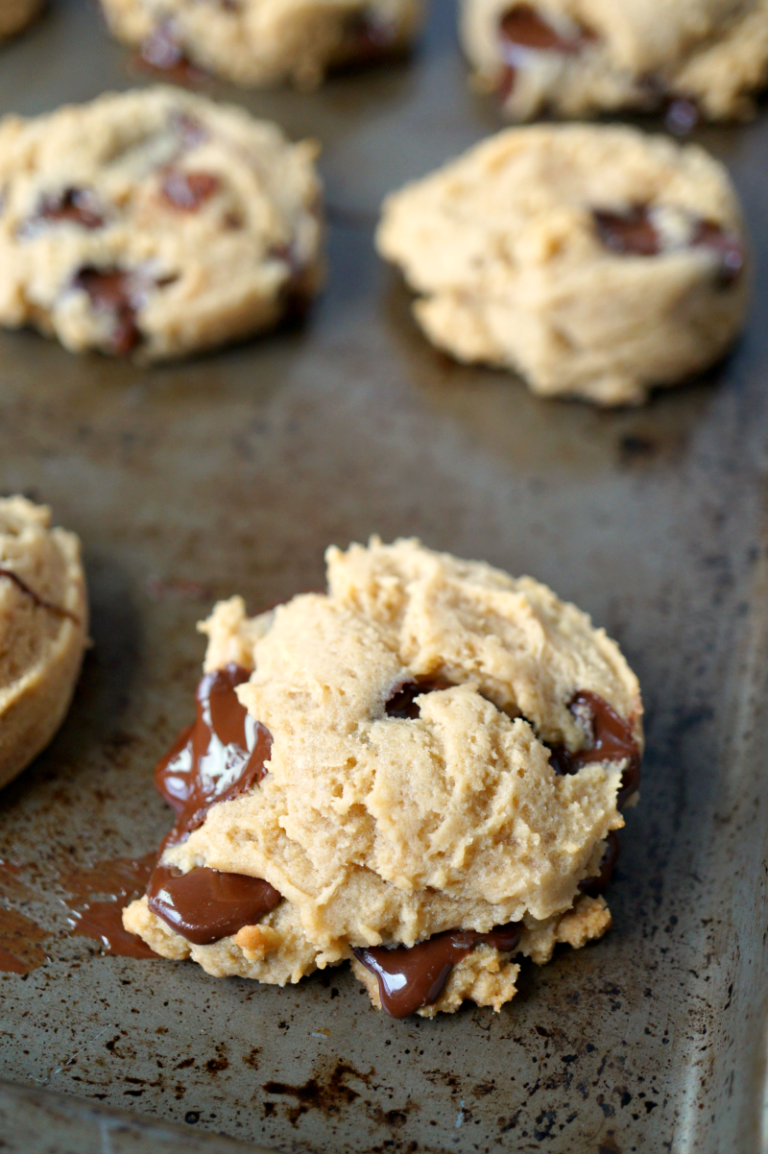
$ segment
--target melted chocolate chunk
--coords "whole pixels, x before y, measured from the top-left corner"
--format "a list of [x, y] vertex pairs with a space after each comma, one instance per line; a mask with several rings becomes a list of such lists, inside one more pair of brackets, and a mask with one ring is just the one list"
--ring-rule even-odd
[[230, 664], [206, 675], [199, 683], [196, 695], [196, 722], [180, 734], [169, 751], [155, 769], [155, 786], [177, 815], [176, 822], [164, 845], [175, 845], [201, 824], [211, 805], [234, 799], [261, 781], [266, 774], [265, 764], [271, 753], [272, 738], [267, 729], [251, 718], [235, 694], [235, 688], [249, 679], [250, 673], [240, 666]]
[[76, 624], [80, 624], [79, 618], [71, 611], [41, 597], [14, 571], [0, 565], [0, 577], [11, 581], [24, 594], [31, 599], [36, 607], [44, 609], [57, 617], [69, 619]]
[[445, 690], [451, 688], [452, 684], [443, 678], [421, 678], [398, 685], [387, 702], [385, 708], [386, 715], [391, 718], [414, 720], [420, 717], [420, 708], [416, 700], [419, 696], [432, 692]]
[[148, 66], [152, 69], [170, 74], [170, 78], [182, 85], [197, 85], [204, 77], [204, 73], [193, 64], [177, 39], [173, 25], [170, 21], [165, 21], [157, 26], [141, 43], [138, 53], [138, 63]]
[[598, 761], [617, 761], [626, 759], [628, 763], [622, 774], [622, 784], [616, 802], [620, 808], [639, 786], [641, 757], [640, 751], [629, 724], [617, 714], [605, 700], [591, 691], [581, 690], [576, 693], [568, 704], [572, 712], [581, 714], [585, 710], [590, 714], [592, 729], [592, 743], [586, 748], [572, 753], [563, 745], [551, 747], [550, 762], [557, 775], [575, 774], [587, 764]]
[[692, 247], [706, 247], [718, 256], [718, 283], [725, 288], [734, 283], [739, 277], [744, 267], [745, 257], [743, 245], [738, 236], [733, 232], [724, 230], [721, 226], [711, 220], [701, 220], [696, 227], [691, 243]]
[[531, 4], [518, 4], [504, 12], [499, 21], [499, 33], [505, 65], [501, 76], [498, 90], [502, 99], [506, 99], [514, 90], [517, 69], [525, 64], [520, 51], [556, 53], [567, 56], [577, 55], [587, 45], [596, 39], [595, 34], [587, 27], [581, 26], [576, 35], [568, 37], [562, 35], [540, 15]]
[[520, 923], [511, 923], [484, 934], [473, 930], [449, 931], [438, 934], [415, 946], [354, 948], [353, 952], [357, 958], [377, 979], [382, 1007], [391, 1017], [402, 1018], [424, 1006], [433, 1004], [439, 997], [447, 982], [453, 967], [481, 943], [490, 944], [502, 952], [513, 952], [517, 947], [523, 928]]
[[606, 890], [620, 855], [620, 845], [618, 837], [615, 831], [610, 831], [606, 839], [607, 845], [601, 860], [599, 873], [595, 876], [583, 879], [578, 885], [581, 892], [593, 897], [599, 896]]
[[54, 223], [63, 222], [72, 223], [88, 230], [95, 230], [103, 227], [105, 221], [102, 209], [96, 196], [91, 190], [71, 187], [57, 194], [48, 195], [42, 198], [35, 214], [21, 230], [24, 235], [36, 234], [46, 222]]
[[185, 874], [166, 866], [158, 865], [151, 876], [147, 891], [149, 908], [185, 939], [199, 945], [211, 944], [235, 933], [244, 926], [256, 923], [282, 900], [280, 893], [264, 880], [244, 875], [221, 872], [206, 868], [195, 868]]
[[92, 266], [84, 266], [75, 276], [72, 283], [75, 288], [83, 289], [88, 295], [94, 310], [111, 314], [113, 325], [109, 340], [109, 349], [120, 355], [127, 355], [135, 349], [141, 340], [141, 333], [136, 322], [137, 294], [131, 273], [117, 268], [98, 269]]
[[205, 171], [186, 171], [175, 169], [166, 174], [161, 186], [161, 196], [169, 205], [178, 210], [188, 212], [195, 212], [208, 200], [215, 195], [221, 186], [220, 177]]
[[603, 245], [617, 255], [656, 256], [661, 250], [661, 238], [651, 220], [647, 206], [635, 206], [626, 213], [622, 214], [599, 210], [593, 210], [593, 216], [597, 235]]
[[371, 13], [363, 11], [351, 15], [344, 23], [341, 43], [338, 54], [340, 64], [348, 63], [362, 66], [377, 63], [391, 52], [396, 38], [395, 28], [391, 22], [375, 18]]

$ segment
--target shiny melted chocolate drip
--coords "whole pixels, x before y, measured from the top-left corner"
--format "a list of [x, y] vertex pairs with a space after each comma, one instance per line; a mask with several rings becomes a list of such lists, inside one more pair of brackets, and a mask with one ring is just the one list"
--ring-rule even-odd
[[109, 348], [118, 355], [126, 355], [133, 351], [141, 341], [141, 333], [136, 322], [137, 295], [131, 274], [118, 268], [101, 269], [91, 266], [83, 266], [73, 278], [73, 287], [86, 291], [94, 311], [109, 314], [112, 319], [112, 329], [109, 340]]
[[197, 945], [211, 944], [235, 933], [244, 926], [256, 923], [282, 900], [280, 893], [264, 880], [245, 875], [222, 872], [207, 868], [196, 868], [184, 874], [172, 867], [158, 865], [151, 876], [147, 891], [149, 908], [185, 939]]
[[600, 895], [606, 890], [620, 855], [620, 845], [618, 837], [615, 831], [609, 831], [606, 840], [607, 844], [600, 865], [599, 873], [595, 876], [583, 879], [579, 884], [580, 891], [588, 896], [595, 897]]
[[163, 848], [179, 843], [201, 824], [212, 805], [234, 799], [261, 781], [266, 774], [265, 764], [271, 753], [272, 738], [265, 727], [251, 718], [235, 694], [235, 688], [249, 679], [249, 671], [237, 665], [229, 664], [204, 676], [198, 686], [196, 694], [196, 722], [179, 735], [169, 751], [156, 767], [154, 777], [156, 787], [164, 799], [174, 810], [177, 816], [173, 829], [163, 843]]
[[386, 704], [385, 709], [387, 717], [409, 720], [414, 720], [420, 717], [420, 708], [416, 699], [424, 694], [437, 691], [441, 691], [452, 688], [452, 683], [442, 678], [429, 678], [425, 677], [404, 683], [396, 687]]
[[[161, 851], [182, 841], [201, 824], [212, 805], [234, 799], [264, 779], [273, 739], [266, 728], [252, 719], [235, 694], [236, 687], [248, 680], [250, 672], [234, 663], [203, 676], [196, 693], [196, 722], [182, 732], [155, 770], [155, 786], [177, 815], [175, 825], [164, 841]], [[146, 888], [150, 909], [187, 940], [197, 944], [211, 944], [259, 920], [282, 900], [278, 891], [262, 879], [200, 867], [183, 874], [174, 867], [157, 864]]]
[[[71, 933], [101, 942], [105, 954], [142, 959], [157, 958], [157, 954], [140, 938], [124, 929], [121, 914], [128, 902], [143, 892], [154, 867], [157, 855], [153, 853], [138, 859], [112, 859], [100, 862], [89, 868], [77, 868], [61, 873], [59, 881], [70, 895], [66, 903], [72, 912], [69, 921]], [[96, 895], [101, 895], [101, 900], [93, 900]]]
[[403, 1018], [421, 1008], [437, 1001], [448, 980], [453, 967], [481, 943], [487, 943], [502, 952], [510, 953], [517, 948], [523, 928], [521, 923], [511, 923], [484, 933], [472, 930], [449, 931], [434, 935], [425, 941], [414, 946], [354, 948], [353, 952], [357, 958], [377, 979], [382, 1008], [393, 1018]]
[[499, 21], [499, 33], [504, 61], [504, 68], [499, 87], [500, 94], [504, 100], [514, 91], [516, 72], [521, 63], [519, 50], [554, 53], [567, 56], [577, 55], [589, 43], [595, 40], [595, 34], [589, 29], [583, 26], [575, 37], [565, 37], [543, 19], [536, 9], [528, 4], [518, 4], [504, 12]]
[[0, 565], [0, 577], [10, 580], [23, 593], [30, 598], [35, 606], [43, 609], [58, 617], [68, 619], [79, 625], [81, 621], [73, 612], [43, 598], [38, 594], [17, 574], [12, 570]]
[[185, 212], [195, 212], [218, 191], [221, 185], [220, 179], [214, 174], [204, 171], [186, 171], [175, 169], [167, 173], [163, 180], [160, 192], [164, 201], [175, 209]]
[[622, 774], [622, 784], [616, 802], [620, 808], [639, 786], [641, 757], [640, 750], [629, 724], [615, 712], [611, 706], [597, 694], [587, 690], [581, 690], [576, 693], [568, 704], [573, 713], [584, 707], [591, 715], [592, 729], [592, 745], [572, 753], [564, 745], [552, 746], [550, 752], [550, 763], [557, 774], [561, 775], [578, 773], [586, 764], [599, 761], [614, 761], [627, 760], [627, 765]]

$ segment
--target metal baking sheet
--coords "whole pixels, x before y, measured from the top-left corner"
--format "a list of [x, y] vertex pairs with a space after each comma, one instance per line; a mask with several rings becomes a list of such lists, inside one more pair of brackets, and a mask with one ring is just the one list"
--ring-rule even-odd
[[[34, 898], [5, 898], [52, 932], [42, 947], [49, 960], [26, 977], [0, 976], [0, 1147], [14, 1152], [183, 1148], [173, 1123], [187, 1128], [189, 1150], [226, 1148], [217, 1135], [278, 1150], [359, 1151], [744, 1152], [761, 1150], [766, 1024], [766, 644], [768, 561], [764, 501], [768, 428], [768, 356], [765, 279], [768, 262], [768, 129], [764, 112], [750, 125], [699, 129], [694, 135], [727, 163], [742, 194], [757, 256], [755, 303], [748, 332], [728, 361], [703, 380], [660, 396], [640, 411], [600, 412], [580, 404], [538, 401], [508, 375], [455, 365], [429, 348], [410, 321], [408, 293], [372, 253], [372, 229], [381, 196], [498, 127], [493, 108], [468, 94], [450, 4], [436, 0], [427, 37], [412, 61], [367, 74], [338, 77], [317, 93], [242, 93], [212, 82], [209, 91], [278, 120], [293, 137], [319, 136], [330, 217], [328, 290], [304, 325], [198, 360], [145, 372], [98, 356], [75, 357], [31, 333], [0, 335], [0, 490], [42, 498], [83, 538], [93, 606], [93, 641], [71, 714], [52, 747], [0, 799], [0, 857], [36, 865]], [[648, 711], [648, 748], [641, 804], [629, 814], [620, 865], [609, 895], [616, 926], [601, 943], [524, 971], [521, 994], [501, 1015], [473, 1008], [433, 1021], [394, 1021], [376, 1013], [346, 968], [282, 990], [208, 978], [194, 966], [100, 956], [96, 945], [68, 935], [58, 878], [61, 866], [150, 851], [168, 827], [169, 815], [151, 787], [151, 766], [189, 716], [204, 645], [193, 627], [215, 598], [242, 592], [252, 611], [322, 582], [324, 546], [369, 537], [416, 534], [433, 546], [537, 576], [586, 609], [619, 640], [641, 679]], [[130, 52], [109, 41], [91, 2], [58, 0], [31, 33], [0, 50], [0, 112], [34, 113], [136, 83]], [[130, 1126], [112, 1107], [148, 1119]]]

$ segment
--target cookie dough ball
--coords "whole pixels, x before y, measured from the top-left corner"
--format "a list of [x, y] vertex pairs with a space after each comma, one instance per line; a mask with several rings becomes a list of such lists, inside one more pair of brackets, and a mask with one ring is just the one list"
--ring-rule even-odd
[[[624, 824], [619, 808], [635, 792], [643, 737], [638, 683], [616, 645], [580, 611], [531, 578], [515, 579], [487, 565], [433, 552], [412, 539], [385, 546], [375, 537], [368, 545], [328, 550], [328, 594], [305, 594], [259, 618], [248, 619], [240, 598], [219, 605], [202, 628], [210, 636], [205, 678], [198, 692], [198, 727], [233, 714], [222, 693], [227, 684], [272, 740], [258, 785], [238, 786], [228, 753], [226, 794], [166, 842], [160, 868], [182, 879], [203, 870], [266, 880], [280, 902], [255, 926], [244, 926], [217, 941], [188, 939], [146, 898], [129, 906], [124, 924], [167, 958], [191, 957], [213, 975], [235, 974], [281, 984], [349, 958], [378, 1006], [381, 999], [367, 963], [369, 949], [418, 946], [454, 930], [470, 935], [471, 947], [457, 961], [446, 987], [416, 1007], [424, 1015], [455, 1009], [466, 999], [497, 1008], [514, 996], [518, 952], [545, 963], [559, 940], [578, 947], [604, 932], [611, 920], [603, 897], [585, 892], [585, 880], [599, 876], [610, 833]], [[183, 737], [202, 760], [223, 744], [208, 741], [205, 728]], [[168, 762], [175, 809], [180, 812], [179, 777]], [[618, 744], [603, 735], [600, 713], [610, 718]], [[188, 782], [191, 761], [175, 746]], [[205, 703], [212, 686], [217, 686], [215, 708]]]
[[287, 79], [306, 90], [317, 86], [329, 70], [351, 64], [368, 64], [399, 53], [411, 43], [423, 19], [424, 0], [214, 0], [206, 4], [196, 0], [101, 0], [112, 33], [129, 44], [141, 44], [143, 57], [157, 67], [175, 66], [181, 58], [243, 86], [269, 86]]
[[290, 308], [311, 296], [319, 286], [321, 267], [320, 185], [315, 169], [315, 143], [290, 144], [276, 125], [254, 119], [242, 110], [171, 88], [155, 88], [101, 97], [89, 105], [65, 107], [50, 115], [27, 120], [12, 116], [0, 122], [0, 322], [13, 327], [30, 324], [55, 335], [71, 352], [93, 348], [145, 362], [170, 358], [217, 346], [274, 325]]
[[737, 197], [725, 169], [699, 147], [647, 136], [627, 127], [573, 125], [510, 129], [491, 137], [432, 174], [391, 195], [384, 204], [376, 242], [381, 255], [400, 266], [410, 287], [419, 295], [413, 312], [431, 342], [460, 359], [519, 371], [534, 392], [547, 396], [570, 394], [605, 405], [642, 403], [650, 386], [674, 384], [712, 364], [725, 353], [744, 323], [747, 301], [742, 221]]
[[714, 119], [747, 117], [755, 110], [751, 94], [764, 85], [768, 74], [768, 0], [622, 0], [537, 0], [533, 3], [518, 3], [513, 0], [461, 0], [461, 40], [480, 89], [499, 93], [505, 115], [517, 120], [529, 119], [546, 109], [571, 117], [624, 108], [651, 111], [671, 105], [671, 124], [684, 128], [699, 115]]
[[15, 35], [23, 29], [37, 16], [43, 5], [44, 0], [0, 0], [0, 43]]
[[51, 511], [19, 496], [0, 500], [0, 788], [17, 775], [47, 746], [64, 718], [73, 693], [87, 639], [87, 605], [85, 579], [80, 558], [80, 543], [76, 536], [59, 528], [50, 529]]

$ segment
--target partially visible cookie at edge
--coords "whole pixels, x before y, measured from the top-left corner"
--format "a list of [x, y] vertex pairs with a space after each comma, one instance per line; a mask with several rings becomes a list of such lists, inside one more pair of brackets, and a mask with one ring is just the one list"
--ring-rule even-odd
[[30, 325], [55, 336], [71, 351], [95, 349], [145, 362], [172, 358], [219, 346], [269, 328], [316, 293], [322, 280], [320, 183], [314, 166], [318, 147], [311, 140], [292, 145], [276, 125], [255, 119], [246, 112], [172, 87], [159, 87], [103, 96], [87, 105], [69, 106], [33, 119], [7, 116], [0, 126], [0, 324], [11, 327]]
[[0, 43], [18, 34], [36, 18], [44, 5], [45, 0], [0, 0]]
[[0, 788], [16, 776], [49, 744], [70, 705], [87, 640], [88, 612], [85, 578], [80, 557], [80, 542], [75, 535], [60, 528], [51, 528], [51, 510], [18, 496], [0, 500]]
[[534, 392], [547, 396], [572, 395], [604, 405], [641, 403], [653, 386], [673, 385], [710, 366], [727, 351], [744, 324], [749, 296], [744, 233], [739, 201], [725, 167], [700, 148], [621, 126], [551, 125], [507, 129], [485, 140], [435, 172], [387, 197], [376, 237], [379, 254], [398, 265], [417, 296], [413, 312], [431, 342], [460, 359], [519, 371]]
[[667, 110], [672, 130], [684, 131], [699, 118], [716, 119], [746, 118], [754, 113], [754, 96], [768, 81], [768, 0], [622, 0], [622, 4], [600, 0], [461, 0], [461, 41], [479, 89], [496, 93], [505, 116], [522, 122], [548, 110], [562, 116], [581, 117], [605, 111], [631, 109], [650, 112]]
[[[498, 1009], [515, 995], [520, 955], [544, 965], [559, 942], [578, 948], [604, 933], [611, 921], [603, 894], [615, 856], [615, 831], [624, 824], [621, 809], [637, 795], [643, 739], [640, 687], [617, 646], [582, 613], [530, 578], [514, 579], [498, 569], [432, 551], [411, 540], [384, 545], [374, 537], [368, 545], [328, 550], [328, 594], [305, 594], [257, 618], [248, 618], [240, 597], [219, 604], [202, 627], [210, 638], [193, 730], [185, 730], [156, 769], [156, 784], [177, 814], [146, 895], [124, 911], [124, 925], [168, 959], [191, 958], [213, 976], [239, 975], [279, 986], [349, 959], [376, 1004], [396, 1016], [454, 1011], [466, 999]], [[403, 997], [389, 998], [380, 971], [396, 964], [414, 971], [403, 984]], [[425, 982], [421, 955], [444, 954], [443, 983]]]
[[401, 53], [411, 44], [423, 21], [424, 0], [220, 0], [206, 4], [195, 0], [100, 0], [110, 28], [117, 38], [140, 47], [143, 58], [157, 67], [169, 67], [183, 59], [245, 87], [264, 87], [288, 80], [304, 90], [316, 87], [328, 72], [345, 66], [376, 63]]

